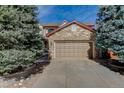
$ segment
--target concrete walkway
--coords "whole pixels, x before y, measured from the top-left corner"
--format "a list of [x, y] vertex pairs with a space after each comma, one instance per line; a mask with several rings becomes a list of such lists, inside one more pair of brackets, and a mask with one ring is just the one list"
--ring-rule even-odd
[[31, 87], [40, 88], [92, 88], [96, 87], [100, 88], [111, 87], [124, 87], [124, 76], [123, 76], [118, 73], [111, 71], [107, 68], [91, 60], [87, 59], [79, 59], [77, 60], [52, 60], [49, 66], [47, 66], [43, 73], [34, 84], [35, 85]]

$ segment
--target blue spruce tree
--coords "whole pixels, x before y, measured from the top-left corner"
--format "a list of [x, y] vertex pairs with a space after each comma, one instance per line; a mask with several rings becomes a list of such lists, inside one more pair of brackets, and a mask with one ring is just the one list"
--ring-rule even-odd
[[98, 48], [104, 50], [104, 51], [109, 50], [111, 50], [116, 53], [119, 57], [123, 57], [124, 55], [124, 6], [119, 6], [115, 5], [113, 6], [101, 6], [98, 14], [98, 18], [96, 24], [97, 24], [96, 33], [96, 44]]

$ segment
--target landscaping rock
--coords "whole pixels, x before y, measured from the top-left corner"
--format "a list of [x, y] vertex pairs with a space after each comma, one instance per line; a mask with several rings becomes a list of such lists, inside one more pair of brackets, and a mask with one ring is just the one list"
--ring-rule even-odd
[[31, 78], [26, 78], [26, 80], [29, 80]]
[[21, 82], [21, 83], [25, 81], [23, 79], [19, 81]]
[[18, 83], [19, 86], [22, 86], [22, 83]]
[[19, 85], [15, 84], [14, 83], [14, 87], [17, 87]]

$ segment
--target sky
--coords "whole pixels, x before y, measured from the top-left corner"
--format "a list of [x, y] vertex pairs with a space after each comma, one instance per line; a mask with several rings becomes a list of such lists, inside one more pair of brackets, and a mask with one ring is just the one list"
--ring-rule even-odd
[[97, 16], [96, 15], [99, 9], [99, 7], [95, 5], [72, 5], [74, 6], [70, 5], [40, 5], [42, 6], [38, 6], [38, 13], [39, 13], [37, 17], [37, 20], [41, 23], [45, 24], [50, 23], [60, 23], [64, 21], [62, 20], [67, 20], [69, 22], [71, 21], [76, 20], [80, 22], [86, 23], [90, 23], [94, 24], [96, 20]]

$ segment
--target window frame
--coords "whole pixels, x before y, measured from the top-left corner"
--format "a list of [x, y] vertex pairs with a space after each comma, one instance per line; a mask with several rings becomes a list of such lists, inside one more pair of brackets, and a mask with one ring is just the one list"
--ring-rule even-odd
[[77, 25], [75, 24], [74, 23], [71, 27], [71, 31], [76, 31], [77, 29]]

